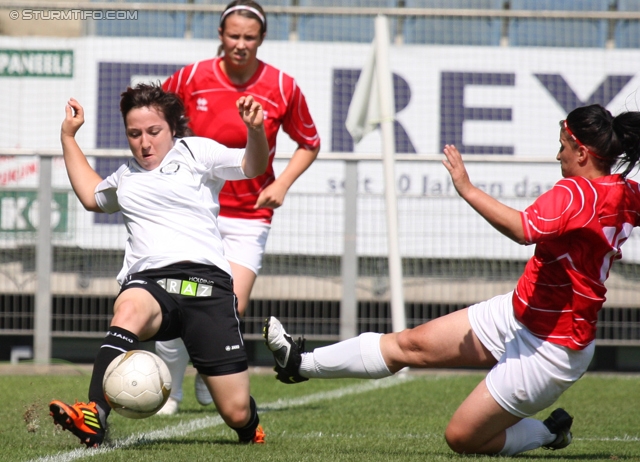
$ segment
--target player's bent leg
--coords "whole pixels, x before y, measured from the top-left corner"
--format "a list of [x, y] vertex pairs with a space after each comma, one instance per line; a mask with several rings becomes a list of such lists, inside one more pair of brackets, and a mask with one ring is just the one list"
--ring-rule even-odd
[[488, 390], [484, 379], [465, 400], [453, 415], [445, 432], [445, 439], [452, 450], [462, 454], [485, 454], [507, 456], [513, 456], [523, 452], [543, 447], [550, 449], [562, 449], [571, 443], [571, 434], [570, 430], [573, 419], [562, 409], [557, 409], [544, 422], [531, 418], [523, 418], [512, 414], [500, 406]]
[[522, 419], [510, 413], [501, 407], [495, 400], [487, 388], [485, 380], [483, 380], [463, 402], [453, 415], [445, 431], [445, 438], [450, 448], [454, 451], [461, 454], [499, 454], [505, 444], [505, 430], [518, 422]]
[[170, 396], [165, 405], [156, 415], [171, 415], [177, 413], [179, 409], [179, 404], [182, 400], [183, 396], [183, 384], [185, 372], [189, 361], [189, 355], [182, 339], [178, 338], [168, 341], [156, 342], [155, 348], [158, 355], [166, 364], [170, 372], [172, 380], [172, 387]]
[[250, 414], [249, 403], [250, 388], [248, 371], [238, 373], [218, 376], [204, 376], [203, 378], [210, 391], [217, 409], [219, 413], [227, 425], [234, 427], [240, 427], [247, 423]]
[[259, 424], [259, 418], [255, 401], [250, 395], [249, 386], [249, 376], [248, 371], [220, 376], [204, 376], [203, 379], [208, 386], [217, 409], [226, 424], [237, 432], [240, 443], [264, 443], [265, 437], [265, 432]]

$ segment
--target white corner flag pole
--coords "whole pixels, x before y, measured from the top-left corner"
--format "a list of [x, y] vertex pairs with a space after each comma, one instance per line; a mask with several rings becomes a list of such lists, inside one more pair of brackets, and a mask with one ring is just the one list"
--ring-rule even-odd
[[398, 219], [394, 161], [395, 149], [394, 117], [395, 113], [394, 104], [394, 93], [392, 75], [389, 63], [389, 50], [390, 38], [388, 17], [380, 15], [375, 18], [375, 73], [378, 84], [378, 97], [383, 150], [383, 161], [388, 242], [388, 252], [391, 298], [392, 330], [396, 332], [406, 329], [406, 317], [403, 293], [401, 257], [399, 247]]

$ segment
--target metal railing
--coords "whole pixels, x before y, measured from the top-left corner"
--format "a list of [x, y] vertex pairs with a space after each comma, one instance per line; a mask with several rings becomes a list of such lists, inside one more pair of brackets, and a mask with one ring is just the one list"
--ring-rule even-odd
[[[493, 19], [501, 22], [499, 46], [510, 46], [509, 25], [511, 21], [528, 20], [606, 21], [606, 48], [616, 48], [614, 33], [620, 23], [640, 23], [640, 11], [618, 10], [617, 1], [609, 2], [607, 11], [567, 10], [540, 10], [512, 9], [510, 0], [502, 1], [502, 8], [491, 9], [481, 8], [428, 8], [406, 7], [404, 0], [399, 0], [396, 7], [341, 6], [341, 2], [336, 1], [336, 6], [303, 6], [294, 1], [291, 5], [265, 5], [264, 9], [268, 16], [290, 18], [288, 40], [298, 40], [300, 33], [300, 18], [306, 17], [371, 18], [377, 15], [387, 15], [394, 24], [395, 43], [399, 44], [403, 43], [403, 32], [407, 21], [438, 18], [473, 20], [482, 19]], [[51, 11], [61, 11], [84, 12], [101, 10], [131, 12], [184, 14], [186, 18], [183, 37], [188, 39], [193, 37], [193, 20], [195, 14], [220, 14], [226, 6], [226, 2], [216, 4], [194, 3], [190, 1], [183, 3], [149, 3], [116, 1], [74, 2], [70, 1], [24, 0], [0, 0], [0, 8], [19, 12], [24, 10], [44, 12]], [[93, 36], [96, 32], [92, 20], [84, 21], [85, 34]]]
[[[275, 217], [291, 215], [293, 221], [305, 221], [303, 214], [311, 210], [323, 220], [336, 222], [329, 236], [316, 234], [303, 223], [297, 229], [286, 221], [275, 222], [270, 240], [309, 241], [300, 245], [311, 250], [307, 253], [268, 252], [262, 272], [257, 281], [245, 322], [247, 339], [259, 339], [263, 318], [276, 314], [295, 332], [313, 340], [333, 341], [370, 330], [388, 332], [391, 328], [386, 260], [383, 253], [358, 250], [358, 240], [378, 238], [386, 232], [356, 221], [358, 216], [383, 214], [381, 197], [364, 193], [357, 183], [359, 163], [379, 160], [379, 156], [348, 153], [321, 154], [317, 162], [343, 162], [344, 190], [337, 193], [290, 193], [287, 200], [292, 211], [278, 211]], [[61, 191], [51, 187], [51, 165], [60, 152], [53, 151], [1, 150], [0, 155], [35, 155], [39, 158], [38, 217], [37, 235], [22, 240], [18, 246], [0, 245], [0, 335], [34, 335], [35, 360], [45, 362], [50, 358], [52, 337], [101, 337], [108, 326], [112, 303], [118, 289], [115, 278], [123, 251], [60, 246], [51, 232], [51, 207], [53, 194]], [[403, 256], [405, 303], [408, 326], [413, 326], [473, 303], [513, 289], [527, 258], [444, 258], [416, 253]], [[636, 300], [640, 271], [636, 263], [616, 263], [608, 285], [607, 303], [601, 313], [597, 343], [605, 345], [640, 345], [640, 303]], [[441, 201], [445, 215], [431, 217], [442, 222], [445, 234], [459, 232], [446, 223], [446, 213], [476, 215], [463, 201], [456, 197], [439, 198], [415, 196], [399, 197], [405, 211], [404, 221], [424, 210], [432, 210], [434, 201]], [[448, 238], [430, 235], [430, 230], [401, 232], [401, 238], [411, 241], [432, 240], [432, 247], [441, 246], [439, 239]], [[397, 155], [396, 162], [440, 163], [440, 156]], [[555, 166], [553, 160], [514, 158], [509, 163]], [[125, 156], [126, 151], [88, 150], [87, 156]], [[482, 230], [462, 230], [476, 237], [478, 247], [489, 246]], [[506, 162], [502, 156], [475, 156], [470, 162]], [[321, 245], [313, 240], [331, 241]]]

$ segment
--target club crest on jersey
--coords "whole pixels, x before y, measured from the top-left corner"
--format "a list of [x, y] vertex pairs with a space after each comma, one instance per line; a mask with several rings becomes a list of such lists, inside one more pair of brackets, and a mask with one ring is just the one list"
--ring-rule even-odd
[[166, 174], [171, 175], [176, 174], [180, 168], [180, 164], [174, 161], [172, 161], [166, 165], [161, 168], [160, 171], [162, 174]]
[[198, 98], [196, 102], [196, 110], [206, 112], [208, 111], [208, 100], [205, 98]]

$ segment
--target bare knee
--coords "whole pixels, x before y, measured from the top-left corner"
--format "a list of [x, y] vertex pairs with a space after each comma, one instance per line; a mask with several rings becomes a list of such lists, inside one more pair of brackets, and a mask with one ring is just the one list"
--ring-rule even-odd
[[503, 446], [504, 442], [497, 443], [496, 436], [481, 432], [473, 431], [469, 426], [459, 423], [450, 422], [445, 432], [445, 439], [449, 447], [455, 452], [459, 454], [479, 454], [494, 455], [498, 453]]
[[473, 454], [477, 453], [479, 448], [464, 430], [464, 429], [450, 423], [449, 424], [445, 431], [445, 439], [449, 447], [455, 452], [461, 454]]
[[462, 454], [466, 453], [467, 451], [466, 441], [462, 434], [458, 432], [449, 425], [445, 431], [445, 439], [450, 449], [457, 453]]
[[421, 352], [422, 348], [416, 337], [414, 329], [405, 329], [397, 334], [397, 343], [400, 349], [406, 353]]
[[249, 403], [241, 404], [226, 403], [220, 406], [216, 404], [217, 408], [220, 415], [227, 425], [233, 428], [242, 428], [249, 422], [251, 415]]
[[394, 335], [395, 351], [393, 358], [393, 362], [399, 369], [403, 367], [424, 367], [429, 365], [429, 352], [425, 336], [417, 334], [416, 329], [406, 329]]
[[126, 300], [120, 301], [114, 305], [114, 315], [112, 319], [112, 325], [125, 326], [133, 324], [139, 324], [143, 314], [147, 314], [141, 312], [140, 306], [133, 300], [128, 299]]

